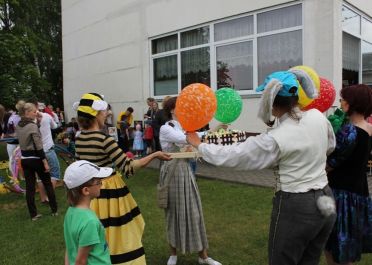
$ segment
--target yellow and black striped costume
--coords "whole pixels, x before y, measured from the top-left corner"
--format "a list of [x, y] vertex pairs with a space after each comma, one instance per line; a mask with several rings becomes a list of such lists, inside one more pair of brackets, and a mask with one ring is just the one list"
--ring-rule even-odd
[[[92, 200], [91, 205], [91, 209], [95, 211], [105, 228], [112, 264], [138, 265], [142, 265], [146, 264], [143, 246], [141, 241], [144, 228], [144, 221], [139, 209], [120, 173], [115, 173], [110, 177], [103, 180], [99, 198]], [[126, 174], [133, 174], [135, 168], [137, 167], [136, 162], [126, 157], [113, 138], [98, 131], [82, 132], [76, 139], [76, 152], [78, 159], [82, 159], [87, 160], [101, 167], [110, 167], [114, 165], [115, 167]]]

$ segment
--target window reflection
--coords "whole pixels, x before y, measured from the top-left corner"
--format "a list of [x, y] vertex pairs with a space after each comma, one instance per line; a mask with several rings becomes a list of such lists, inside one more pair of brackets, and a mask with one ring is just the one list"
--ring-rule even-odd
[[182, 88], [192, 83], [202, 83], [206, 85], [210, 86], [210, 59], [209, 47], [201, 48], [181, 52], [181, 70], [182, 76], [181, 78]]
[[247, 41], [249, 42], [244, 42], [217, 47], [217, 88], [227, 87], [231, 87], [237, 90], [253, 90], [253, 46], [251, 41]]

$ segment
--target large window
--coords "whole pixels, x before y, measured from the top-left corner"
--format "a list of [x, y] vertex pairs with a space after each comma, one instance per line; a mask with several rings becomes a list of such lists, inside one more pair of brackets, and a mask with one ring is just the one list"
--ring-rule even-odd
[[343, 71], [343, 85], [350, 85], [360, 83], [372, 85], [372, 20], [368, 17], [358, 11], [347, 5], [343, 5], [342, 10], [342, 18], [343, 36], [342, 45], [343, 49], [342, 53]]
[[243, 95], [256, 94], [254, 88], [263, 81], [264, 77], [272, 71], [285, 70], [293, 66], [302, 64], [302, 4], [291, 4], [285, 6], [218, 21], [195, 28], [188, 29], [162, 37], [151, 39], [151, 85], [154, 96], [159, 97], [166, 95], [177, 95], [185, 86], [196, 82], [203, 83], [215, 89], [223, 87], [232, 87]]

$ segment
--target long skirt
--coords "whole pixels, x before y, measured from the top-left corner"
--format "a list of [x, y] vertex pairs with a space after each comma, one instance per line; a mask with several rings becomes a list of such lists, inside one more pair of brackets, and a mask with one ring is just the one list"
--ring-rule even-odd
[[163, 164], [160, 174], [160, 183], [162, 184], [166, 183], [169, 177], [168, 207], [165, 211], [167, 238], [169, 244], [183, 253], [199, 252], [200, 251], [208, 248], [208, 243], [204, 221], [202, 206], [198, 188], [188, 160], [184, 159], [174, 159]]
[[108, 244], [112, 264], [138, 265], [142, 265], [146, 264], [144, 250], [142, 244], [142, 237], [144, 229], [144, 221], [139, 208], [122, 178], [120, 174], [117, 174], [103, 180], [99, 198], [92, 200], [90, 207], [95, 212], [105, 228], [106, 239]]
[[334, 261], [341, 264], [351, 262], [357, 262], [361, 260], [361, 253], [372, 253], [372, 200], [371, 198], [347, 191], [335, 189], [333, 189], [334, 196], [336, 201], [337, 217], [335, 225], [326, 245], [326, 250], [332, 254]]

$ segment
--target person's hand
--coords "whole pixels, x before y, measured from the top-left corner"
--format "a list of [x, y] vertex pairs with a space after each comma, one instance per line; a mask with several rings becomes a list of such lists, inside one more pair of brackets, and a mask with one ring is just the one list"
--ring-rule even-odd
[[42, 117], [42, 113], [38, 111], [37, 113], [36, 120], [37, 118], [37, 122], [39, 125], [41, 121], [43, 116]]
[[172, 159], [169, 154], [165, 153], [161, 151], [158, 151], [154, 153], [156, 158], [159, 158], [157, 159], [168, 161]]
[[201, 143], [201, 141], [197, 133], [193, 132], [191, 133], [187, 133], [186, 137], [186, 141], [194, 147], [197, 148]]
[[45, 170], [45, 172], [49, 172], [50, 170], [49, 164], [48, 163], [46, 159], [44, 159], [43, 162]]

